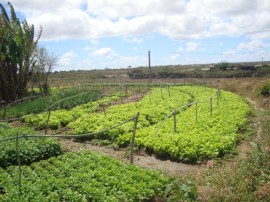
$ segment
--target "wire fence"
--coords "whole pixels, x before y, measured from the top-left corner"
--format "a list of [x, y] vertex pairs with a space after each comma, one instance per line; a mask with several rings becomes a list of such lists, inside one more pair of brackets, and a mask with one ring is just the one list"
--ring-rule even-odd
[[[109, 131], [113, 129], [121, 126], [127, 123], [132, 121], [134, 122], [132, 130], [131, 144], [130, 157], [130, 163], [132, 163], [133, 165], [134, 148], [137, 125], [140, 113], [139, 112], [134, 116], [120, 123], [118, 123], [110, 127], [100, 131], [91, 133], [84, 134], [62, 135], [47, 135], [47, 130], [50, 118], [50, 113], [54, 106], [55, 106], [59, 103], [64, 100], [73, 98], [80, 95], [75, 95], [58, 101], [52, 105], [47, 108], [47, 109], [41, 113], [48, 112], [48, 116], [44, 135], [36, 135], [26, 134], [20, 135], [17, 133], [16, 137], [7, 138], [0, 140], [0, 144], [7, 141], [16, 140], [16, 151], [17, 161], [19, 169], [19, 173], [18, 184], [19, 193], [21, 193], [21, 176], [22, 172], [21, 165], [21, 161], [19, 153], [20, 153], [20, 139], [35, 138], [61, 138], [65, 139], [78, 138], [87, 138], [92, 137], [95, 135], [101, 134]], [[151, 138], [155, 136], [160, 130], [162, 126], [169, 118], [174, 117], [174, 132], [177, 133], [176, 117], [179, 111], [185, 108], [190, 107], [193, 105], [196, 105], [196, 124], [198, 121], [198, 104], [201, 103], [209, 102], [210, 108], [210, 112], [212, 116], [213, 97], [217, 95], [217, 102], [218, 104], [221, 97], [221, 92], [220, 87], [207, 99], [200, 101], [193, 102], [177, 108], [170, 112], [158, 126], [154, 133], [149, 137]], [[170, 85], [166, 84], [167, 85], [163, 85], [163, 88], [167, 88], [168, 93], [170, 97]], [[162, 86], [160, 85], [161, 98], [163, 97]], [[150, 103], [151, 101], [151, 90], [147, 92], [150, 96]], [[92, 109], [96, 107], [100, 106], [100, 102], [99, 104], [93, 107]], [[127, 87], [124, 85], [125, 91], [127, 91]], [[119, 89], [119, 86], [115, 87]], [[6, 121], [11, 121], [9, 120], [3, 120]], [[86, 93], [81, 93], [84, 94]], [[34, 116], [37, 114], [33, 115]]]
[[17, 137], [13, 137], [2, 139], [0, 140], [0, 144], [1, 143], [12, 140], [16, 140], [16, 153], [17, 161], [19, 169], [18, 185], [19, 193], [21, 193], [21, 189], [22, 185], [21, 183], [22, 167], [21, 169], [22, 163], [21, 165], [20, 151], [19, 140], [21, 139], [34, 138], [65, 138], [63, 139], [80, 138], [91, 137], [94, 135], [101, 134], [118, 127], [123, 125], [127, 123], [132, 121], [134, 122], [132, 136], [131, 144], [130, 157], [130, 163], [133, 164], [134, 146], [137, 124], [140, 113], [137, 113], [136, 115], [124, 121], [101, 131], [85, 134], [64, 135], [20, 135], [20, 137], [18, 132], [16, 136]]
[[[17, 121], [21, 121], [22, 117], [16, 118], [6, 119], [6, 113], [9, 107], [10, 107], [16, 103], [31, 99], [33, 99], [44, 96], [45, 95], [37, 95], [39, 96], [34, 96], [28, 97], [21, 99], [15, 101], [11, 103], [4, 106], [4, 111], [2, 116], [3, 118], [0, 122], [8, 122]], [[36, 116], [43, 113], [47, 112], [48, 113], [54, 109], [52, 108], [56, 106], [60, 103], [66, 100], [81, 96], [83, 95], [90, 94], [93, 92], [92, 91], [86, 92], [85, 92], [65, 98], [59, 100], [54, 103], [45, 109], [45, 110], [35, 114], [33, 114], [27, 117], [31, 117]], [[115, 87], [109, 91], [103, 94], [100, 98], [103, 97], [105, 97], [117, 91], [120, 87], [121, 86], [117, 86]], [[95, 107], [99, 106], [97, 105], [98, 106], [93, 106]]]
[[190, 103], [187, 104], [175, 109], [168, 114], [158, 126], [154, 133], [151, 136], [151, 138], [155, 136], [160, 130], [164, 123], [168, 120], [173, 116], [174, 118], [174, 130], [175, 134], [177, 132], [176, 128], [177, 128], [176, 120], [176, 116], [179, 111], [183, 109], [191, 107], [193, 105], [197, 106], [196, 107], [195, 114], [195, 119], [197, 124], [198, 122], [198, 104], [201, 103], [211, 102], [209, 103], [210, 107], [210, 113], [212, 116], [213, 108], [213, 97], [216, 96], [217, 96], [217, 105], [219, 105], [219, 101], [221, 97], [221, 90], [219, 89], [217, 89], [215, 93], [211, 95], [208, 99], [194, 102]]

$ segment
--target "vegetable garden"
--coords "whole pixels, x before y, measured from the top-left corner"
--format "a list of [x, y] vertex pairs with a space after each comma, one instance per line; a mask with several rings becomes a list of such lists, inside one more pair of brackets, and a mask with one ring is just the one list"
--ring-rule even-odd
[[[239, 132], [247, 123], [247, 117], [250, 112], [248, 104], [238, 96], [232, 93], [216, 89], [199, 86], [169, 86], [153, 87], [140, 101], [111, 105], [113, 101], [117, 101], [133, 93], [129, 91], [114, 93], [100, 99], [93, 99], [89, 102], [72, 108], [59, 107], [60, 101], [50, 107], [46, 113], [24, 115], [21, 119], [24, 123], [39, 129], [51, 129], [51, 134], [55, 129], [67, 128], [66, 133], [56, 137], [72, 137], [76, 139], [98, 140], [104, 144], [109, 144], [115, 147], [127, 147], [131, 142], [138, 148], [154, 154], [159, 157], [190, 163], [200, 163], [205, 160], [220, 157], [226, 154], [234, 152], [239, 138]], [[148, 200], [155, 196], [161, 195], [165, 196], [165, 186], [170, 180], [157, 172], [142, 170], [135, 166], [125, 164], [102, 155], [90, 152], [72, 153], [61, 155], [61, 148], [57, 146], [58, 150], [51, 152], [51, 155], [43, 155], [37, 152], [36, 157], [27, 156], [34, 161], [26, 161], [27, 152], [24, 152], [24, 145], [32, 144], [27, 135], [35, 133], [30, 129], [20, 130], [21, 139], [19, 155], [13, 155], [13, 160], [9, 161], [7, 157], [15, 150], [15, 144], [10, 141], [0, 142], [3, 148], [8, 144], [13, 144], [13, 149], [1, 152], [1, 167], [8, 169], [2, 169], [0, 173], [2, 180], [0, 186], [0, 198], [4, 201], [12, 201], [22, 195], [26, 202], [30, 200], [61, 201], [117, 201], [121, 200], [130, 201]], [[46, 141], [53, 143], [54, 141], [45, 137], [41, 139], [35, 138], [34, 145], [50, 145]], [[20, 156], [21, 162], [26, 165], [19, 169], [13, 166]], [[19, 190], [14, 186], [18, 180], [18, 172], [20, 173], [22, 185]], [[1, 133], [1, 139], [8, 138], [13, 132], [5, 132]], [[60, 155], [60, 156], [34, 163], [32, 162]], [[1, 130], [8, 129], [9, 125], [2, 125]], [[37, 148], [37, 150], [47, 153], [47, 149]], [[138, 118], [133, 124], [134, 116]]]
[[[238, 137], [237, 131], [246, 124], [246, 118], [250, 110], [248, 105], [239, 97], [231, 93], [204, 87], [192, 86], [179, 86], [167, 88], [154, 88], [145, 96], [140, 101], [118, 105], [108, 106], [112, 99], [116, 100], [121, 98], [121, 94], [115, 94], [97, 101], [78, 106], [70, 110], [56, 110], [51, 112], [50, 119], [48, 125], [51, 129], [55, 129], [66, 126], [72, 130], [68, 134], [88, 134], [102, 131], [126, 120], [140, 112], [135, 143], [140, 148], [144, 148], [162, 157], [167, 156], [173, 159], [188, 162], [194, 163], [220, 156], [233, 151], [237, 143]], [[130, 122], [102, 133], [98, 133], [94, 135], [90, 135], [90, 139], [98, 139], [109, 144], [114, 144], [121, 147], [125, 147], [131, 142], [132, 132], [132, 123]], [[39, 128], [45, 128], [47, 123], [48, 117], [47, 112], [36, 116], [27, 116], [23, 117], [23, 121]], [[106, 111], [100, 112], [100, 102], [107, 107]]]
[[129, 165], [100, 154], [87, 151], [87, 152], [68, 153], [57, 158], [51, 158], [45, 162], [45, 160], [22, 167], [22, 178], [21, 197], [19, 194], [17, 186], [13, 186], [18, 182], [18, 168], [11, 166], [6, 171], [0, 168], [0, 174], [1, 182], [0, 187], [4, 187], [6, 194], [0, 196], [0, 201], [21, 201], [122, 201], [141, 201], [145, 199], [150, 199], [154, 196], [159, 196], [164, 195], [165, 186], [170, 180], [158, 172], [138, 168], [137, 166]]

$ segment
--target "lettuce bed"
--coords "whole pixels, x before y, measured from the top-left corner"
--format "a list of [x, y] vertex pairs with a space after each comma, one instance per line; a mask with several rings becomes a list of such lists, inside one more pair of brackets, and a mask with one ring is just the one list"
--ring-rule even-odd
[[18, 187], [18, 168], [11, 166], [6, 170], [0, 169], [0, 176], [1, 180], [0, 185], [3, 195], [0, 191], [0, 201], [89, 201], [147, 201], [151, 199], [155, 196], [160, 196], [164, 195], [165, 185], [169, 183], [169, 179], [157, 171], [146, 170], [130, 164], [126, 164], [122, 162], [100, 154], [87, 151], [71, 153], [61, 156], [57, 158], [53, 157], [48, 160], [35, 163], [29, 166], [22, 166], [22, 179], [21, 196], [19, 196]]
[[[50, 138], [29, 138], [27, 139], [23, 138], [19, 140], [19, 152], [22, 164], [29, 164], [36, 161], [49, 158], [53, 156], [56, 156], [62, 153], [60, 145], [57, 140]], [[3, 142], [0, 142], [0, 167], [6, 168], [11, 165], [17, 165], [16, 144], [16, 140], [14, 139]], [[37, 133], [31, 128], [25, 126], [17, 128], [13, 128], [7, 124], [0, 124], [0, 140], [5, 138], [16, 137], [17, 133], [20, 135], [28, 135], [30, 134], [33, 135]]]

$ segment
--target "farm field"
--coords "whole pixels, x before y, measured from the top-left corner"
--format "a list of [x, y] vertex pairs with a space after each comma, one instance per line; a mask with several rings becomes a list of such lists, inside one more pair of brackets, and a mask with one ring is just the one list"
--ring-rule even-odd
[[213, 202], [217, 201], [270, 202], [270, 60], [269, 22], [270, 12], [269, 0], [255, 1], [234, 1], [227, 4], [223, 1], [139, 1], [135, 3], [131, 1], [57, 1], [50, 5], [45, 1], [4, 1], [0, 3], [0, 185], [0, 202], [149, 202]]
[[[49, 122], [47, 112], [36, 115], [30, 114], [22, 117], [23, 124], [28, 125], [28, 129], [19, 129], [19, 135], [27, 135], [37, 133], [42, 134], [48, 122], [49, 135], [57, 134], [68, 137], [72, 135], [78, 142], [92, 141], [101, 145], [118, 149], [125, 148], [129, 151], [134, 129], [134, 117], [139, 114], [136, 128], [135, 145], [136, 151], [143, 151], [158, 158], [180, 162], [202, 164], [230, 154], [236, 154], [237, 146], [242, 139], [248, 125], [248, 117], [251, 113], [251, 108], [244, 99], [230, 92], [207, 87], [182, 84], [178, 86], [165, 84], [158, 87], [152, 87], [150, 92], [140, 94], [142, 98], [126, 102], [122, 100], [135, 95], [136, 91], [120, 92], [112, 93], [102, 98], [92, 99], [90, 102], [66, 109], [52, 108]], [[200, 189], [195, 184], [194, 180], [190, 181], [181, 180], [176, 183], [170, 176], [166, 177], [160, 173], [146, 170], [135, 166], [131, 166], [103, 155], [86, 151], [78, 152], [72, 152], [62, 155], [61, 149], [50, 159], [50, 155], [41, 157], [41, 153], [33, 154], [38, 157], [32, 161], [24, 162], [24, 146], [32, 144], [31, 142], [23, 143], [24, 137], [20, 142], [22, 166], [20, 170], [16, 164], [15, 140], [11, 143], [14, 147], [5, 153], [2, 152], [2, 157], [7, 156], [13, 151], [12, 163], [2, 165], [1, 174], [0, 195], [0, 201], [16, 201], [20, 196], [27, 201], [31, 200], [58, 201], [90, 201], [117, 201], [121, 200], [130, 201], [156, 200], [159, 198], [169, 202], [174, 196], [180, 200], [195, 200], [196, 196], [200, 193]], [[1, 139], [7, 138], [12, 134], [14, 138], [18, 132], [9, 125], [1, 123], [2, 134]], [[47, 139], [33, 139], [34, 145], [48, 145], [44, 141], [52, 141]], [[119, 175], [118, 169], [124, 175], [120, 177], [123, 184], [114, 184], [111, 180], [118, 181]], [[18, 176], [21, 171], [21, 186], [18, 190]], [[142, 187], [142, 192], [133, 190], [132, 186], [138, 186], [136, 190]], [[0, 142], [4, 147], [12, 142]], [[128, 183], [133, 180], [138, 179], [134, 185]], [[76, 187], [68, 183], [72, 179]], [[28, 192], [32, 192], [29, 196], [23, 195]], [[175, 192], [176, 186], [180, 186], [179, 190]], [[46, 154], [46, 149], [39, 149]], [[101, 174], [109, 177], [100, 178]], [[96, 186], [87, 187], [91, 183]], [[150, 182], [149, 186], [142, 186]], [[74, 167], [79, 164], [81, 168]], [[68, 162], [65, 166], [62, 162]], [[31, 127], [36, 128], [36, 132]]]
[[[72, 130], [68, 134], [83, 134], [96, 133], [89, 139], [98, 139], [109, 144], [113, 144], [119, 147], [125, 147], [131, 142], [133, 122], [117, 127], [102, 133], [97, 133], [127, 120], [134, 116], [139, 112], [140, 114], [137, 126], [137, 133], [135, 141], [135, 145], [140, 148], [145, 148], [161, 157], [168, 156], [173, 159], [185, 162], [197, 163], [207, 159], [220, 156], [234, 151], [239, 135], [237, 134], [238, 130], [246, 124], [247, 115], [250, 111], [249, 107], [242, 99], [231, 93], [220, 91], [210, 88], [195, 86], [179, 86], [167, 88], [153, 88], [141, 101], [111, 106], [107, 108], [105, 114], [97, 110], [98, 103], [95, 102], [76, 107], [71, 110], [56, 110], [51, 113], [50, 120], [48, 127], [55, 129], [66, 126]], [[47, 121], [47, 113], [36, 116], [23, 117], [24, 122], [29, 123], [37, 128], [44, 128]], [[175, 123], [172, 113], [174, 111], [176, 120]], [[120, 99], [120, 97], [116, 97], [113, 99]], [[98, 102], [104, 102], [103, 99]]]

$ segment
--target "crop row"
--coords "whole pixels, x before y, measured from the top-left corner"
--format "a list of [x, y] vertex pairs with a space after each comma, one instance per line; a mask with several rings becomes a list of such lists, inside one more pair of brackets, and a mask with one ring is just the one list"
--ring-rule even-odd
[[[73, 129], [73, 133], [90, 133], [102, 130], [124, 120], [128, 117], [132, 117], [137, 112], [141, 113], [138, 124], [135, 143], [140, 147], [144, 147], [160, 156], [169, 156], [174, 159], [186, 162], [200, 162], [205, 159], [217, 157], [234, 151], [239, 137], [238, 130], [245, 126], [250, 109], [248, 105], [241, 98], [234, 94], [229, 92], [221, 91], [221, 96], [218, 96], [215, 89], [200, 87], [193, 87], [188, 86], [184, 87], [173, 87], [169, 96], [167, 90], [161, 93], [159, 89], [153, 89], [151, 93], [146, 96], [140, 101], [136, 103], [131, 103], [110, 107], [107, 111], [106, 116], [100, 113], [98, 114], [85, 115], [67, 125]], [[108, 140], [122, 146], [126, 146], [131, 140], [132, 123], [130, 123], [105, 133], [96, 135], [93, 138]], [[169, 113], [180, 106], [184, 105], [192, 100], [194, 104], [182, 108], [177, 112], [176, 119], [177, 132], [174, 132], [174, 121], [173, 117], [169, 118], [162, 126], [156, 134], [155, 133], [160, 124]], [[209, 102], [212, 95], [212, 103]], [[211, 103], [212, 105], [212, 116], [211, 113]], [[197, 110], [195, 103], [197, 101]]]
[[[22, 164], [29, 164], [33, 162], [38, 161], [42, 159], [46, 159], [53, 156], [56, 156], [62, 153], [60, 145], [57, 140], [49, 138], [40, 139], [34, 138], [29, 138], [27, 139], [23, 138], [19, 140], [19, 153]], [[16, 143], [15, 139], [3, 142], [0, 142], [0, 167], [5, 168], [9, 166], [18, 164], [17, 159], [16, 147]], [[7, 124], [0, 124], [0, 140], [7, 138], [16, 137], [16, 135], [29, 134], [34, 135], [36, 131], [26, 126], [14, 128]]]
[[[17, 117], [18, 118], [25, 115], [30, 114], [34, 114], [39, 113], [45, 110], [59, 100], [67, 98], [72, 96], [79, 95], [75, 97], [70, 99], [65, 100], [57, 105], [58, 110], [59, 109], [69, 109], [75, 106], [89, 102], [89, 100], [94, 100], [98, 99], [99, 96], [100, 98], [100, 92], [91, 90], [92, 91], [81, 89], [69, 89], [65, 90], [53, 89], [51, 93], [53, 93], [51, 95], [41, 96], [34, 99], [32, 99], [24, 100], [23, 102], [14, 104], [8, 106], [5, 114], [6, 118], [13, 118]], [[0, 109], [0, 115], [3, 116], [4, 114], [4, 109]]]
[[[221, 96], [218, 96], [216, 89], [194, 86], [180, 86], [168, 88], [153, 88], [144, 98], [137, 102], [133, 102], [120, 105], [110, 106], [105, 113], [89, 111], [89, 108], [80, 106], [69, 111], [69, 113], [57, 111], [58, 114], [62, 113], [61, 117], [56, 117], [51, 120], [51, 124], [55, 122], [64, 122], [71, 129], [73, 134], [80, 134], [91, 133], [103, 130], [132, 117], [138, 112], [140, 112], [139, 123], [138, 121], [135, 144], [139, 147], [144, 147], [160, 156], [168, 156], [173, 159], [188, 162], [201, 162], [202, 160], [217, 157], [234, 151], [239, 137], [238, 130], [245, 126], [250, 109], [248, 105], [241, 98], [234, 94], [229, 92], [221, 91]], [[120, 146], [126, 146], [130, 143], [133, 126], [132, 122], [113, 129], [105, 133], [92, 135], [94, 136], [90, 138], [100, 139]], [[171, 117], [161, 126], [162, 121], [174, 110], [179, 108], [176, 115], [176, 121]], [[46, 122], [46, 115], [41, 121]], [[176, 125], [176, 131], [174, 131], [174, 125]], [[185, 105], [192, 102], [193, 104]]]
[[[163, 89], [155, 88], [147, 95], [138, 102], [133, 102], [109, 107], [106, 111], [106, 116], [102, 113], [90, 114], [84, 114], [75, 121], [68, 124], [69, 128], [73, 129], [72, 133], [79, 134], [90, 133], [103, 130], [116, 124], [126, 120], [134, 116], [137, 112], [141, 112], [140, 113], [139, 121], [137, 125], [137, 130], [139, 130], [156, 124], [162, 121], [170, 111], [191, 101], [192, 101], [192, 97], [188, 94], [179, 90], [176, 86], [170, 89], [170, 97], [167, 90]], [[109, 131], [106, 133], [95, 135], [94, 139], [95, 138], [102, 139], [106, 139], [116, 143], [120, 146], [125, 146], [130, 142], [131, 134], [133, 128], [133, 124], [131, 122], [122, 126]]]
[[138, 131], [136, 140], [137, 144], [147, 148], [152, 151], [161, 156], [169, 156], [174, 159], [186, 162], [199, 162], [203, 160], [220, 156], [233, 152], [239, 139], [239, 135], [238, 131], [242, 128], [244, 128], [247, 121], [247, 117], [250, 112], [249, 106], [239, 97], [232, 93], [222, 91], [221, 97], [213, 96], [212, 99], [212, 116], [211, 113], [211, 99], [210, 101], [211, 92], [204, 91], [203, 89], [191, 87], [184, 87], [181, 89], [185, 90], [194, 95], [195, 99], [194, 101], [197, 102], [197, 108], [195, 103], [186, 110], [178, 113], [176, 117], [176, 133], [174, 130], [174, 118], [172, 117], [167, 120], [157, 132], [156, 131], [159, 125], [153, 125]]
[[0, 185], [0, 201], [89, 201], [138, 201], [149, 200], [155, 196], [160, 196], [164, 195], [165, 186], [170, 180], [164, 176], [160, 172], [143, 169], [131, 164], [126, 164], [122, 162], [100, 154], [87, 151], [71, 153], [55, 158], [34, 163], [29, 166], [22, 166], [21, 187], [21, 194], [19, 193], [18, 182], [19, 171], [17, 167], [11, 166], [6, 170], [0, 169], [0, 176], [1, 180]]
[[[115, 101], [121, 99], [121, 97], [125, 96], [125, 93], [117, 92], [119, 93], [114, 93], [104, 98], [94, 101], [92, 100], [85, 104], [79, 105], [69, 110], [65, 109], [60, 109], [54, 110], [51, 112], [50, 119], [48, 124], [48, 128], [54, 129], [58, 129], [58, 128], [67, 126], [70, 122], [74, 121], [79, 117], [85, 114], [90, 114], [99, 110], [99, 104], [103, 103], [102, 104], [102, 106], [109, 106], [112, 101]], [[48, 118], [48, 113], [46, 112], [41, 114], [36, 115], [30, 114], [26, 116], [22, 117], [22, 121], [30, 124], [39, 128], [40, 129], [44, 129], [46, 126]]]

